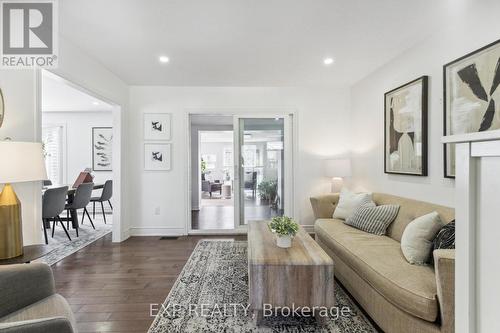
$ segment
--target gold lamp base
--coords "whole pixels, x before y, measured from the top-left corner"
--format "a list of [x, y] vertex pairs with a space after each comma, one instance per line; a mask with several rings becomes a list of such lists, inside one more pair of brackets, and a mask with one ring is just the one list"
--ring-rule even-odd
[[21, 217], [21, 204], [14, 190], [10, 184], [6, 184], [0, 194], [0, 259], [6, 259], [16, 257], [23, 254], [22, 218]]

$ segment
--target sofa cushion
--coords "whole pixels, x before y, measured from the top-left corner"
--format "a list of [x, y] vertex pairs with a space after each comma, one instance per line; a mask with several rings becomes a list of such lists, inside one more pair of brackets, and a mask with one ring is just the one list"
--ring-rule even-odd
[[22, 309], [0, 318], [0, 323], [7, 323], [45, 318], [62, 317], [67, 318], [70, 322], [74, 329], [76, 329], [76, 323], [71, 309], [65, 298], [58, 294], [54, 294]]
[[376, 206], [372, 203], [361, 207], [350, 217], [344, 222], [346, 224], [366, 232], [377, 235], [385, 235], [387, 228], [393, 221], [397, 215], [399, 208], [397, 205], [386, 205]]
[[350, 191], [345, 188], [342, 188], [337, 206], [333, 213], [333, 218], [342, 219], [346, 219], [350, 217], [358, 208], [364, 205], [372, 202], [371, 193], [355, 193]]
[[403, 232], [401, 243], [401, 248], [404, 256], [410, 264], [423, 265], [428, 264], [432, 255], [432, 251], [433, 241], [443, 224], [437, 212], [433, 212], [420, 217], [419, 217], [410, 223]]
[[378, 236], [361, 231], [344, 224], [342, 220], [332, 219], [318, 219], [315, 224], [316, 235], [340, 258], [347, 264], [380, 294], [396, 306], [410, 314], [433, 323], [438, 315], [438, 307], [435, 274], [431, 267], [410, 265], [405, 259], [400, 248], [400, 243], [386, 236]]

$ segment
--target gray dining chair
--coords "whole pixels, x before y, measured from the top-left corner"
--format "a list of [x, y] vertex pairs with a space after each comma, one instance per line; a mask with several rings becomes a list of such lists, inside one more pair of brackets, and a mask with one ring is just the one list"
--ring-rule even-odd
[[105, 225], [106, 223], [106, 217], [104, 209], [104, 202], [106, 202], [107, 201], [113, 211], [113, 207], [110, 201], [111, 198], [113, 193], [112, 187], [112, 180], [107, 180], [104, 185], [103, 189], [100, 196], [98, 197], [93, 197], [92, 196], [91, 201], [93, 204], [93, 216], [95, 219], [95, 210], [96, 202], [100, 202], [103, 216]]
[[[90, 201], [94, 184], [95, 183], [81, 183], [77, 188], [74, 195], [73, 199], [70, 203], [66, 204], [65, 208], [67, 212], [67, 217], [69, 221], [70, 210], [74, 210], [76, 215], [79, 209], [83, 209], [82, 220], [82, 225], [86, 214], [91, 224], [95, 230], [95, 227], [89, 213], [86, 208]], [[75, 227], [77, 238], [78, 236], [78, 223]]]
[[43, 227], [45, 239], [45, 243], [48, 244], [47, 233], [47, 223], [50, 227], [50, 221], [53, 220], [52, 233], [52, 238], [54, 236], [55, 227], [58, 221], [61, 225], [69, 240], [71, 241], [71, 238], [59, 215], [65, 210], [67, 191], [68, 193], [68, 186], [62, 187], [47, 189], [43, 195], [42, 202], [42, 217]]

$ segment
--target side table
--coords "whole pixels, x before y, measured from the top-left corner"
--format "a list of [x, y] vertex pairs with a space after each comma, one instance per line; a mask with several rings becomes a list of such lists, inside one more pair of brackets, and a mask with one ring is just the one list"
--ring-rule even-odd
[[29, 263], [34, 260], [42, 257], [48, 254], [53, 251], [46, 245], [30, 245], [23, 247], [23, 255], [16, 257], [8, 259], [4, 259], [0, 260], [0, 265], [19, 264], [25, 263]]

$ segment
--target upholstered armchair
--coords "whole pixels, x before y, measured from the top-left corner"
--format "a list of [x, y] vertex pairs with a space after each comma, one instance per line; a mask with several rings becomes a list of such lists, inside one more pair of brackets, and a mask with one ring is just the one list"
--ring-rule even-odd
[[202, 180], [202, 190], [203, 192], [207, 192], [211, 195], [209, 196], [212, 197], [212, 193], [215, 192], [219, 192], [220, 196], [222, 193], [222, 187], [220, 181], [216, 180], [217, 181], [213, 182], [206, 180]]
[[65, 298], [56, 293], [54, 280], [52, 272], [48, 265], [39, 263], [0, 266], [0, 331], [7, 333], [77, 333], [75, 320], [71, 309]]

